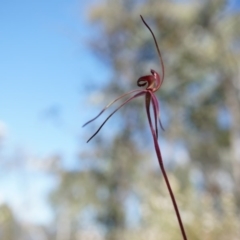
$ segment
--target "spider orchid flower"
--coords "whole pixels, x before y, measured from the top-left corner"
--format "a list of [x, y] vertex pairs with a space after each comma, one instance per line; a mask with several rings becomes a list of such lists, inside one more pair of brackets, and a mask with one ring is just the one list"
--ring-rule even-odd
[[[159, 125], [163, 131], [164, 129], [160, 120], [160, 115], [159, 104], [157, 98], [154, 93], [160, 88], [163, 82], [164, 78], [164, 66], [161, 54], [154, 34], [151, 29], [145, 21], [141, 15], [140, 16], [146, 27], [149, 29], [154, 40], [155, 45], [157, 50], [161, 65], [162, 69], [161, 78], [155, 70], [151, 70], [151, 75], [141, 76], [137, 81], [137, 85], [140, 87], [147, 87], [144, 89], [139, 89], [133, 90], [120, 96], [111, 102], [95, 117], [84, 124], [83, 127], [87, 125], [95, 120], [102, 114], [112, 105], [118, 101], [126, 97], [127, 96], [131, 96], [126, 100], [111, 113], [100, 126], [94, 134], [89, 138], [87, 142], [88, 142], [95, 137], [105, 124], [116, 112], [126, 104], [136, 98], [145, 95], [145, 104], [147, 116], [149, 124], [153, 139], [155, 149], [159, 164], [166, 184], [169, 192], [180, 227], [183, 239], [187, 240], [184, 228], [174, 195], [171, 188], [164, 166], [160, 149], [158, 142], [158, 127]], [[150, 106], [152, 106], [153, 120], [150, 111]]]

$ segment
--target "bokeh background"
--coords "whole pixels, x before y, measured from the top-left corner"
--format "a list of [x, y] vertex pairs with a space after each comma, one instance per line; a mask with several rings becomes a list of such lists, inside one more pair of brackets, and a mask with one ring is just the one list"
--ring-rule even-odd
[[160, 102], [161, 118], [165, 131], [160, 133], [159, 141], [164, 161], [179, 207], [188, 237], [192, 240], [239, 239], [240, 233], [240, 25], [240, 2], [219, 0], [170, 0], [116, 0], [20, 1], [1, 1], [0, 8], [0, 197], [0, 240], [76, 240], [169, 239], [182, 239], [175, 214], [158, 165], [146, 116], [143, 98], [136, 99], [119, 111], [90, 143], [85, 143], [103, 121], [104, 116], [82, 129], [83, 124], [96, 115], [107, 103], [121, 94], [136, 88], [136, 81], [140, 76], [149, 74], [150, 69], [161, 70], [153, 39], [139, 17], [141, 13], [155, 33], [165, 63], [165, 81], [157, 95]]

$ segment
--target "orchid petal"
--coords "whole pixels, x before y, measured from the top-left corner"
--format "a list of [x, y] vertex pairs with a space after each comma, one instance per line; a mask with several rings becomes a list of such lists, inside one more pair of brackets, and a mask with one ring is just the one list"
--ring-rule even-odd
[[152, 134], [154, 134], [155, 136], [156, 132], [153, 127], [151, 118], [150, 107], [150, 103], [152, 98], [152, 94], [151, 91], [148, 91], [146, 94], [145, 103], [146, 101], [146, 111], [150, 127]]
[[154, 96], [152, 96], [155, 103], [158, 117], [159, 124], [162, 130], [165, 131], [165, 130], [161, 122], [160, 117], [160, 109], [158, 100], [154, 94], [152, 95]]
[[151, 97], [151, 101], [153, 109], [154, 114], [154, 118], [155, 128], [156, 136], [158, 139], [158, 125], [159, 113], [158, 109], [157, 100], [154, 94], [150, 91]]
[[147, 88], [151, 87], [155, 80], [154, 76], [150, 75], [148, 75], [140, 77], [137, 81], [137, 85], [140, 87], [146, 86], [147, 84]]

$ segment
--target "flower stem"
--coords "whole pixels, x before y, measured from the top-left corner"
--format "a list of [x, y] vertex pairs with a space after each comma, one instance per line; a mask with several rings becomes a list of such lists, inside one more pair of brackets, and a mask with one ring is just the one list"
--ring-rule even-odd
[[176, 201], [167, 176], [162, 160], [162, 159], [158, 143], [156, 149], [156, 144], [155, 147], [156, 151], [160, 167], [163, 174], [164, 179], [168, 189], [175, 211], [179, 224], [183, 238], [185, 240], [187, 240], [187, 237], [184, 228], [181, 218]]
[[178, 221], [181, 231], [183, 239], [186, 240], [187, 240], [187, 237], [184, 228], [179, 211], [174, 195], [170, 184], [165, 170], [164, 166], [160, 149], [157, 138], [156, 133], [154, 130], [151, 118], [150, 110], [150, 106], [151, 98], [152, 98], [151, 93], [146, 93], [146, 109], [149, 123], [153, 138], [155, 149], [159, 164], [166, 184], [172, 201], [174, 208]]

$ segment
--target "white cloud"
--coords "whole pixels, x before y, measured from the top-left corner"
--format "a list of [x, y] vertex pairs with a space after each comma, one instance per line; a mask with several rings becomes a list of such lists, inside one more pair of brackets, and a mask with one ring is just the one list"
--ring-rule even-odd
[[0, 141], [6, 138], [7, 136], [7, 128], [5, 123], [0, 120]]

